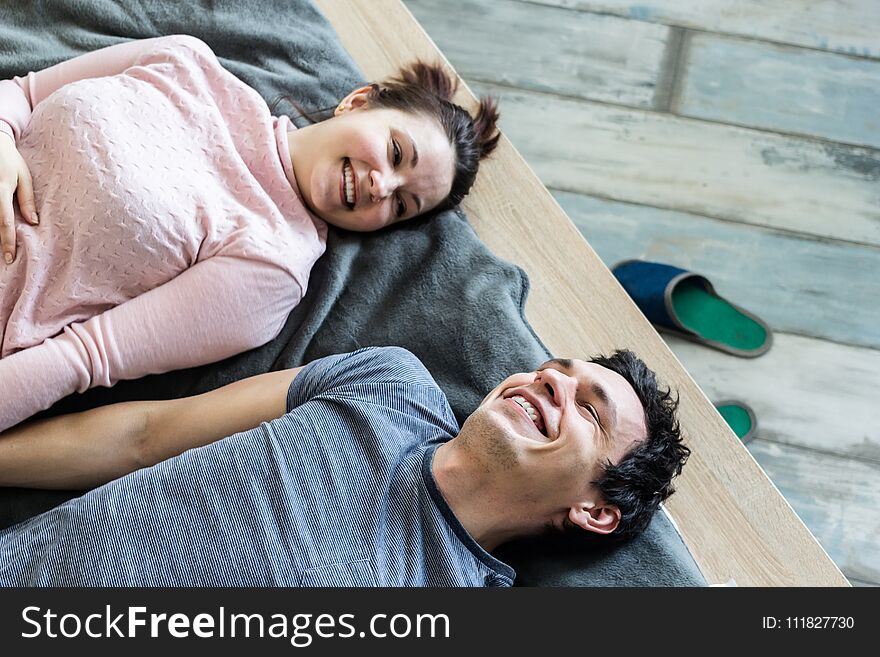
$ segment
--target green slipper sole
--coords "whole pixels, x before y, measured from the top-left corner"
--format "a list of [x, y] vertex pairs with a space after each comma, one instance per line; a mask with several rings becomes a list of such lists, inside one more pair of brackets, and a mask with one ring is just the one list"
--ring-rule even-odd
[[753, 314], [718, 295], [709, 280], [700, 275], [689, 272], [674, 277], [666, 287], [665, 302], [670, 319], [681, 328], [670, 332], [740, 357], [758, 357], [770, 349], [772, 342], [772, 332], [765, 322]]
[[759, 351], [767, 345], [770, 333], [766, 326], [751, 315], [709, 290], [701, 278], [692, 277], [679, 281], [672, 293], [672, 304], [677, 317], [684, 327], [694, 332], [703, 339], [724, 345], [738, 353]]
[[719, 413], [737, 436], [744, 443], [749, 442], [755, 435], [757, 428], [757, 420], [753, 411], [748, 405], [743, 402], [734, 400], [725, 400], [714, 404]]

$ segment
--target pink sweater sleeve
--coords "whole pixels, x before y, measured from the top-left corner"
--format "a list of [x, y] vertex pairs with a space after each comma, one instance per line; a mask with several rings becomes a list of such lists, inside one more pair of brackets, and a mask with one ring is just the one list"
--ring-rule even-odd
[[17, 140], [29, 122], [34, 108], [57, 89], [69, 83], [83, 79], [108, 76], [121, 73], [134, 64], [140, 55], [162, 44], [166, 39], [181, 39], [180, 35], [130, 41], [87, 53], [37, 72], [30, 72], [26, 76], [0, 81], [0, 130]]
[[[36, 346], [20, 351], [0, 360], [0, 432], [15, 425], [70, 394], [96, 386], [109, 386], [121, 379], [131, 379], [217, 361], [264, 344], [279, 333], [290, 311], [301, 298], [300, 288], [288, 273], [273, 265], [226, 256], [215, 256], [195, 265], [167, 283], [86, 321], [70, 325], [60, 334]], [[286, 288], [290, 294], [278, 293]]]

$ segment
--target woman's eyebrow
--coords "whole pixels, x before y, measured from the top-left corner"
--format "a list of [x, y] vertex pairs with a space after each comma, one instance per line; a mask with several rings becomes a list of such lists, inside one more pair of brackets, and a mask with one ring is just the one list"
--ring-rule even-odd
[[412, 151], [411, 167], [414, 168], [417, 166], [419, 160], [419, 156], [414, 139], [407, 132], [407, 135], [409, 138]]
[[[415, 169], [419, 160], [419, 156], [415, 141], [409, 131], [404, 128], [401, 128], [401, 132], [405, 135], [409, 143], [411, 150], [411, 169]], [[416, 206], [416, 215], [421, 214], [422, 210], [422, 200], [418, 195], [411, 193], [414, 202]]]
[[403, 126], [399, 125], [394, 128], [394, 129], [405, 137], [407, 142], [408, 142], [411, 150], [410, 166], [413, 170], [417, 165], [419, 161], [419, 153], [414, 139], [410, 131]]

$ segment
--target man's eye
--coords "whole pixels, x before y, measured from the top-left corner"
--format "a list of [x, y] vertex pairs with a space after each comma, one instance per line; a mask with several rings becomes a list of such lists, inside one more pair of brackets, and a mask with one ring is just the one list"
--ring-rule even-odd
[[397, 167], [400, 163], [402, 158], [402, 152], [400, 146], [396, 140], [392, 140], [393, 156], [393, 165]]
[[591, 404], [584, 402], [578, 402], [580, 406], [584, 408], [595, 418], [598, 423], [599, 421], [599, 417], [597, 412], [595, 408]]
[[402, 198], [398, 197], [397, 202], [397, 207], [396, 209], [398, 219], [406, 214], [406, 205]]

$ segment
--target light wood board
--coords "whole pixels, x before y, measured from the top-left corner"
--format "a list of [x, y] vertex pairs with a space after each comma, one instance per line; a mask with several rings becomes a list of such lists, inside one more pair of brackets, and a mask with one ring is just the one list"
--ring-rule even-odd
[[[477, 184], [464, 207], [479, 235], [496, 254], [525, 268], [533, 283], [527, 311], [530, 322], [551, 350], [558, 354], [586, 354], [626, 346], [635, 348], [662, 377], [679, 389], [682, 399], [681, 420], [694, 453], [668, 506], [699, 566], [710, 583], [721, 583], [733, 578], [741, 585], [827, 585], [848, 586], [848, 582], [724, 422], [533, 173], [507, 139], [502, 139], [495, 157], [483, 165]], [[368, 78], [381, 79], [415, 58], [437, 60], [443, 57], [399, 0], [377, 0], [367, 3], [354, 0], [316, 0], [319, 7], [334, 25], [343, 43]], [[473, 99], [464, 88], [459, 101], [473, 106]]]

